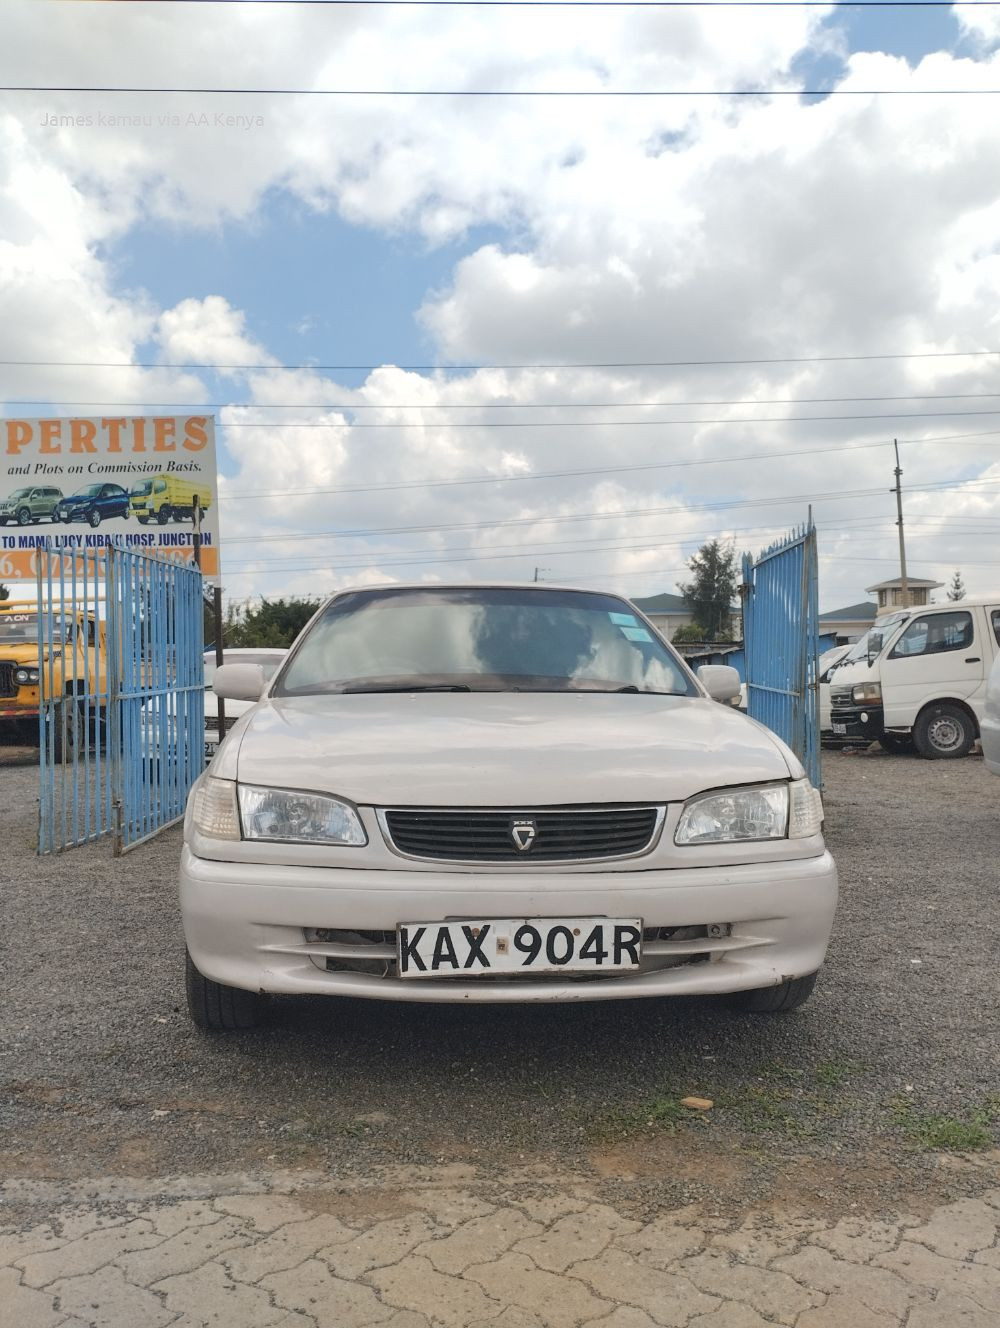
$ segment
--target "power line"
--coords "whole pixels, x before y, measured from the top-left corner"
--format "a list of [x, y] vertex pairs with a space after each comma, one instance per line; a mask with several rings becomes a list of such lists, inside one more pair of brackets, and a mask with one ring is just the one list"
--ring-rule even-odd
[[632, 89], [429, 89], [229, 87], [149, 87], [114, 85], [0, 85], [0, 93], [52, 93], [126, 95], [268, 96], [275, 97], [297, 96], [338, 98], [401, 97], [428, 98], [544, 98], [565, 99], [588, 98], [697, 98], [829, 97], [920, 96], [991, 96], [1000, 94], [1000, 88], [843, 88]]
[[204, 411], [233, 409], [272, 410], [296, 409], [357, 411], [362, 410], [467, 410], [667, 408], [720, 406], [822, 404], [861, 402], [867, 403], [990, 399], [1000, 398], [1000, 392], [959, 392], [898, 395], [675, 400], [582, 402], [570, 401], [504, 402], [492, 401], [470, 402], [325, 402], [305, 401], [280, 403], [227, 401], [223, 402], [132, 402], [5, 398], [6, 405], [63, 407], [74, 406], [109, 408], [118, 407], [148, 410], [154, 405], [168, 409], [189, 408]]
[[[301, 540], [363, 538], [375, 535], [463, 530], [476, 530], [556, 524], [584, 520], [600, 520], [659, 515], [684, 515], [699, 511], [721, 511], [755, 507], [780, 507], [800, 503], [811, 503], [881, 496], [887, 491], [881, 487], [838, 491], [824, 494], [819, 500], [814, 492], [793, 495], [760, 497], [723, 502], [562, 514], [538, 514], [533, 516], [476, 522], [435, 523], [403, 526], [345, 529], [333, 531], [292, 532], [266, 535], [259, 533], [250, 535], [229, 537], [227, 543], [297, 542]], [[958, 480], [908, 486], [909, 493], [946, 490], [994, 488], [1000, 486], [1000, 481]]]
[[288, 372], [293, 371], [336, 372], [370, 372], [389, 367], [405, 372], [432, 373], [478, 372], [484, 370], [523, 371], [547, 371], [597, 369], [631, 369], [750, 366], [784, 364], [858, 362], [1000, 356], [1000, 348], [962, 351], [910, 352], [735, 359], [704, 359], [634, 362], [574, 362], [554, 363], [422, 365], [418, 364], [318, 364], [314, 363], [276, 364], [189, 362], [172, 363], [99, 361], [95, 362], [0, 359], [0, 366], [15, 367], [74, 368], [116, 368], [156, 370], [199, 370]]
[[343, 429], [360, 430], [423, 430], [427, 429], [474, 430], [625, 428], [704, 425], [708, 424], [751, 425], [770, 423], [820, 422], [867, 420], [926, 419], [999, 415], [1000, 408], [993, 410], [973, 410], [831, 414], [743, 417], [707, 417], [640, 420], [597, 420], [563, 421], [540, 420], [457, 422], [444, 421], [410, 422], [387, 421], [383, 422], [334, 421], [320, 422], [296, 421], [231, 421], [220, 424], [226, 430], [267, 429], [279, 428], [319, 430]]
[[[681, 549], [703, 539], [718, 537], [719, 531], [686, 532], [684, 539], [676, 540], [649, 537], [642, 543], [612, 543], [601, 537], [578, 537], [566, 540], [521, 542], [514, 544], [491, 544], [488, 549], [481, 545], [441, 545], [423, 549], [409, 548], [392, 548], [364, 553], [360, 550], [335, 558], [327, 558], [317, 554], [314, 562], [309, 565], [313, 570], [347, 570], [376, 563], [388, 565], [387, 560], [406, 559], [406, 565], [418, 565], [430, 561], [438, 561], [441, 554], [470, 555], [470, 560], [486, 560], [496, 551], [514, 551], [514, 556], [532, 557], [539, 553], [549, 556], [553, 552], [569, 555], [586, 552], [619, 552], [650, 548]], [[870, 516], [851, 528], [850, 533], [881, 530], [889, 521], [873, 520]], [[774, 531], [775, 523], [764, 526], [731, 528], [726, 534], [745, 536]], [[266, 557], [266, 564], [280, 567], [289, 563], [300, 562], [303, 556], [301, 552], [282, 558]], [[248, 568], [259, 563], [262, 558], [251, 556], [235, 564], [235, 568]], [[961, 529], [957, 534], [968, 535], [992, 532]], [[818, 522], [820, 533], [827, 533], [827, 527]], [[912, 524], [922, 529], [925, 523], [915, 520]], [[836, 554], [837, 561], [842, 561], [845, 555]], [[304, 564], [295, 570], [309, 570]], [[234, 566], [227, 559], [227, 567]]]
[[[731, 464], [751, 461], [873, 449], [889, 446], [886, 440], [875, 442], [834, 445], [777, 452], [748, 453], [734, 456], [702, 458], [678, 461], [644, 463], [494, 476], [458, 477], [435, 480], [395, 481], [363, 485], [320, 487], [292, 490], [221, 490], [220, 499], [235, 500], [339, 494], [349, 495], [363, 493], [521, 482], [550, 479], [623, 474], [718, 464]], [[946, 437], [941, 439], [901, 440], [901, 445], [915, 445], [952, 440]], [[993, 432], [975, 437], [996, 437], [998, 432]]]
[[[525, 557], [557, 550], [568, 552], [617, 551], [647, 546], [612, 543], [605, 536], [580, 536], [567, 539], [534, 541], [491, 545], [461, 544], [438, 545], [427, 548], [388, 548], [378, 551], [354, 551], [337, 556], [314, 555], [316, 570], [341, 568], [412, 555], [413, 565], [442, 554], [485, 553], [494, 550], [519, 550]], [[763, 526], [729, 527], [723, 532], [717, 529], [685, 532], [683, 539], [656, 538], [653, 547], [666, 549], [682, 548], [707, 538], [747, 536], [776, 530], [775, 522]], [[852, 536], [861, 532], [885, 530], [888, 539], [891, 519], [866, 514], [855, 518], [842, 518], [833, 526], [817, 520], [817, 527], [823, 534]], [[955, 530], [950, 532], [925, 517], [915, 517], [909, 524], [922, 530], [930, 530], [944, 537], [949, 533], [962, 537], [983, 534], [992, 536], [996, 531], [978, 528], [979, 519], [968, 518], [973, 526], [958, 526], [959, 519], [947, 521]], [[284, 557], [265, 556], [267, 563], [277, 565], [300, 561], [305, 555], [300, 552]], [[239, 567], [248, 567], [258, 563], [261, 559], [252, 555], [235, 564]]]

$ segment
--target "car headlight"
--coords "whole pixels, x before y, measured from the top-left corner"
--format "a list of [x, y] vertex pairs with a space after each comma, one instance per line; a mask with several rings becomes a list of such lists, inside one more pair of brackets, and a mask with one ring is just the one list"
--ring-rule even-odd
[[673, 841], [679, 846], [728, 842], [747, 842], [786, 838], [796, 839], [809, 837], [819, 833], [824, 818], [820, 793], [805, 779], [781, 784], [716, 791], [693, 798], [684, 806]]
[[858, 684], [852, 688], [852, 700], [858, 704], [881, 704], [882, 700], [881, 684], [875, 681]]
[[32, 668], [18, 668], [15, 673], [15, 679], [18, 685], [37, 684], [39, 680], [39, 670]]
[[367, 837], [356, 810], [349, 804], [330, 796], [297, 790], [261, 787], [239, 784], [238, 789], [239, 810], [245, 839], [285, 842], [299, 842], [332, 845], [361, 846], [367, 844]]

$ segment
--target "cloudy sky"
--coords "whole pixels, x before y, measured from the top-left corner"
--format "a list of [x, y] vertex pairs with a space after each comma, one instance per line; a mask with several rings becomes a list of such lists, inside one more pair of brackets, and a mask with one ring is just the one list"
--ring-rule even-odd
[[[320, 592], [361, 581], [490, 577], [586, 582], [640, 596], [676, 590], [688, 557], [712, 535], [756, 550], [813, 512], [820, 532], [822, 610], [863, 600], [865, 586], [897, 572], [892, 439], [901, 440], [910, 574], [946, 580], [959, 567], [970, 592], [1000, 581], [1000, 95], [1000, 4], [926, 8], [333, 5], [4, 0], [0, 65], [3, 86], [189, 89], [171, 92], [0, 92], [0, 396], [9, 415], [212, 409], [220, 438], [223, 580], [227, 596]], [[550, 91], [668, 96], [524, 96]], [[289, 89], [217, 95], [211, 88]]]

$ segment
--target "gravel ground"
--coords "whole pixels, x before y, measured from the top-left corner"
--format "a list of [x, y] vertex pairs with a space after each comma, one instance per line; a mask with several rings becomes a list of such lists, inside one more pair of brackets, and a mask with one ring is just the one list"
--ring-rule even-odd
[[[105, 842], [49, 859], [35, 858], [36, 778], [32, 752], [0, 749], [0, 783], [8, 813], [2, 941], [6, 999], [0, 1043], [0, 1175], [53, 1178], [307, 1166], [368, 1178], [402, 1166], [473, 1162], [484, 1167], [535, 1164], [597, 1176], [619, 1197], [669, 1202], [704, 1197], [739, 1203], [786, 1194], [922, 1193], [944, 1199], [968, 1191], [1000, 1154], [979, 1153], [977, 1166], [940, 1153], [938, 1143], [997, 1145], [1000, 1110], [998, 857], [1000, 784], [975, 756], [955, 763], [838, 752], [824, 754], [828, 839], [841, 871], [842, 899], [828, 962], [812, 1000], [800, 1012], [777, 1018], [737, 1015], [715, 1001], [628, 1002], [562, 1007], [426, 1007], [285, 997], [267, 1026], [253, 1035], [205, 1038], [189, 1023], [183, 1006], [182, 943], [174, 880], [179, 830], [117, 861]], [[712, 1112], [694, 1118], [676, 1104], [687, 1093], [713, 1099]]]

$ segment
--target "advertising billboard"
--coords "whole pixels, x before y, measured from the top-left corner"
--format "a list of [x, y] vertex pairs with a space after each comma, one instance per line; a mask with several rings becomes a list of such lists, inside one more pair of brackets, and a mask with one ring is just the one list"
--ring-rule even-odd
[[180, 562], [193, 562], [195, 506], [201, 510], [201, 564], [205, 577], [213, 581], [219, 574], [218, 497], [213, 417], [205, 415], [12, 418], [0, 419], [0, 582], [36, 578], [36, 549], [46, 546], [70, 554], [82, 549], [98, 548], [121, 536], [126, 546]]

